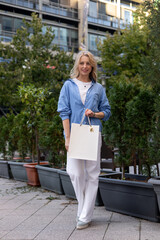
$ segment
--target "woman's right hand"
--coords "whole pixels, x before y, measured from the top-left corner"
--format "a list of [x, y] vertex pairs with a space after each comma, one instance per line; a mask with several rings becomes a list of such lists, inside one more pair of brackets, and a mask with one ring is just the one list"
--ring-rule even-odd
[[70, 139], [71, 138], [67, 137], [65, 139], [65, 147], [68, 152], [69, 149], [69, 145]]

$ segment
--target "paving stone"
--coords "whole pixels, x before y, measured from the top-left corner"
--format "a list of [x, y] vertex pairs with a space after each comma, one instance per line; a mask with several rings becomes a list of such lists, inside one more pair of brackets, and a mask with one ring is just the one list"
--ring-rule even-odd
[[160, 223], [156, 223], [117, 213], [105, 210], [105, 207], [95, 207], [92, 223], [89, 228], [82, 230], [76, 230], [77, 201], [66, 198], [65, 195], [59, 195], [53, 192], [45, 190], [39, 187], [38, 188], [29, 186], [25, 183], [11, 179], [6, 179], [0, 178], [0, 240], [160, 240]]

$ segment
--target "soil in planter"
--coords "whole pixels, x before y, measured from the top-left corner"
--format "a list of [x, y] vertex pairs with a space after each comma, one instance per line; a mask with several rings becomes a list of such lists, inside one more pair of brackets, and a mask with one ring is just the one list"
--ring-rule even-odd
[[[131, 176], [126, 176], [126, 177], [122, 179], [122, 174], [120, 173], [111, 173], [107, 174], [104, 172], [103, 171], [100, 175], [100, 177], [107, 178], [115, 179], [124, 180], [130, 181], [141, 182], [147, 183], [149, 178], [150, 177], [144, 176], [143, 175], [143, 179], [139, 179], [142, 177], [140, 176], [136, 178], [135, 179], [134, 174], [131, 174]], [[125, 174], [128, 175], [130, 174]]]

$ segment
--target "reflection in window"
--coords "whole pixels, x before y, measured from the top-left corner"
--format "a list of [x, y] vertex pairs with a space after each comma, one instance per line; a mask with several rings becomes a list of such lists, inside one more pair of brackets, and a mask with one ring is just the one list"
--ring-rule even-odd
[[126, 10], [124, 12], [124, 19], [126, 23], [130, 24], [130, 18], [131, 12]]
[[[65, 28], [60, 28], [56, 26], [50, 26], [53, 31], [54, 29], [54, 34], [55, 36], [53, 42], [55, 44], [59, 45], [61, 49], [63, 49], [66, 51], [71, 51], [73, 48], [75, 52], [78, 51], [78, 31], [73, 29]], [[15, 33], [17, 29], [20, 29], [24, 24], [22, 20], [22, 19], [15, 18], [11, 17], [0, 16], [0, 40], [3, 38], [3, 42], [5, 37], [5, 41], [11, 42], [13, 36], [13, 32]], [[43, 26], [42, 31], [43, 35], [44, 33], [45, 35], [47, 26]], [[30, 28], [29, 30], [30, 34], [30, 38], [33, 32], [33, 29]]]
[[71, 30], [71, 35], [70, 33], [71, 39], [71, 45], [74, 44], [74, 45], [78, 45], [78, 32], [75, 30]]
[[93, 34], [88, 34], [88, 47], [89, 51], [90, 51], [95, 55], [97, 56], [98, 55], [98, 51], [97, 46], [98, 42], [102, 42], [101, 43], [107, 38], [105, 36]]
[[55, 35], [53, 42], [54, 44], [58, 44], [59, 40], [58, 42], [58, 27], [52, 26], [52, 30], [54, 31], [54, 35]]
[[15, 17], [14, 22], [14, 31], [18, 31], [16, 30], [21, 28], [21, 27], [25, 25], [22, 20], [23, 19], [16, 19]]
[[98, 36], [97, 35], [89, 34], [88, 38], [89, 40], [88, 47], [89, 45], [89, 50], [97, 51], [97, 42], [98, 38], [97, 40]]
[[96, 18], [97, 18], [97, 3], [92, 1], [90, 1], [89, 4], [89, 16]]
[[63, 28], [60, 28], [60, 45], [66, 45], [67, 47], [67, 41], [68, 43], [67, 39], [70, 37], [68, 37], [68, 33], [67, 29]]
[[4, 31], [8, 31], [12, 32], [13, 31], [12, 22], [12, 18], [8, 17], [4, 17], [3, 15], [2, 20], [2, 28]]
[[106, 14], [106, 4], [101, 2], [98, 2], [98, 10], [99, 14]]

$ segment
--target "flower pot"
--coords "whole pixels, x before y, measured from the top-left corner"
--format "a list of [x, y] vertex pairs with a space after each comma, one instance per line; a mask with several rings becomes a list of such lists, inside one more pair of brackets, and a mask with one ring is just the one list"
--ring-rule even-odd
[[55, 192], [59, 194], [64, 194], [64, 192], [61, 181], [60, 176], [58, 169], [52, 168], [48, 166], [44, 165], [36, 165], [36, 166], [38, 173], [39, 178], [41, 187], [48, 190]]
[[12, 178], [12, 172], [11, 174], [10, 164], [9, 166], [8, 161], [2, 160], [0, 162], [0, 177], [6, 178], [10, 179], [8, 178]]
[[[40, 183], [38, 175], [37, 168], [35, 166], [38, 164], [36, 163], [31, 163], [27, 164], [24, 164], [25, 170], [26, 168], [27, 176], [27, 184], [33, 186], [40, 186]], [[40, 162], [40, 165], [48, 165], [48, 162]]]
[[15, 180], [27, 182], [27, 175], [26, 171], [24, 167], [25, 162], [21, 162], [9, 161], [8, 163], [10, 167], [13, 177]]
[[[113, 179], [101, 176], [99, 180], [99, 187], [102, 199], [103, 202], [106, 209], [107, 210], [113, 211], [125, 214], [132, 216], [141, 218], [156, 222], [160, 222], [160, 215], [157, 202], [156, 195], [153, 188], [152, 184], [145, 182], [131, 181], [127, 180]], [[138, 177], [136, 178], [140, 178], [142, 176]], [[129, 173], [127, 176], [129, 177]]]

